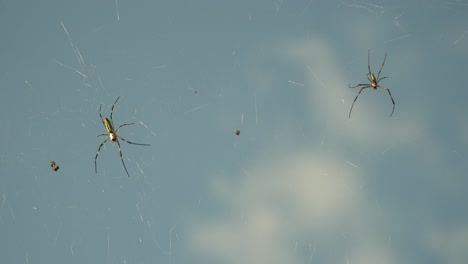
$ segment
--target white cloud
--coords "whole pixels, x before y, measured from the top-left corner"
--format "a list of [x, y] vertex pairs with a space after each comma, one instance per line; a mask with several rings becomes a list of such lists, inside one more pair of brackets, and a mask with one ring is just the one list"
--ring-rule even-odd
[[435, 253], [443, 258], [442, 263], [463, 264], [468, 263], [468, 225], [463, 226], [456, 226], [449, 229], [445, 228], [434, 228], [428, 232], [426, 241], [428, 245]]
[[[241, 178], [240, 183], [229, 183], [216, 178], [213, 187], [218, 199], [223, 202], [229, 214], [213, 219], [205, 219], [197, 226], [193, 226], [194, 230], [192, 239], [194, 250], [215, 257], [223, 263], [294, 263], [298, 261], [298, 256], [291, 250], [295, 241], [307, 237], [320, 240], [327, 240], [341, 232], [346, 233], [350, 232], [357, 219], [361, 218], [361, 206], [362, 198], [360, 194], [359, 180], [353, 174], [345, 163], [339, 163], [306, 153], [299, 153], [288, 158], [268, 161], [251, 170]], [[339, 237], [338, 242], [345, 239]]]

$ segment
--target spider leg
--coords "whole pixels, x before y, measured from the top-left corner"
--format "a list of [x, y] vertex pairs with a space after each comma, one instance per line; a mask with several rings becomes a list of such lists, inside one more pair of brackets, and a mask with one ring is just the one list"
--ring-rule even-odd
[[110, 114], [110, 120], [112, 123], [113, 126], [113, 117], [112, 117], [115, 105], [119, 99], [121, 97], [119, 96], [118, 96], [114, 103], [113, 103]]
[[102, 121], [103, 118], [101, 114], [102, 106], [102, 104], [100, 104], [99, 113], [99, 115]]
[[105, 134], [101, 134], [96, 137], [105, 136], [109, 136], [109, 134], [107, 133], [103, 133]]
[[104, 119], [102, 116], [101, 112], [102, 106], [102, 104], [100, 104], [99, 113], [100, 118], [104, 126], [105, 126]]
[[389, 77], [383, 77], [379, 79], [378, 78], [377, 83], [378, 83], [382, 80], [387, 78]]
[[129, 125], [133, 125], [135, 123], [125, 123], [127, 124], [123, 124], [118, 127], [115, 131], [114, 133], [118, 133], [116, 132], [122, 127]]
[[377, 80], [379, 80], [379, 77], [382, 70], [384, 66], [387, 54], [386, 52], [384, 58], [384, 59], [381, 67], [378, 73]]
[[95, 173], [97, 173], [97, 160], [100, 150], [105, 143], [110, 139], [108, 138], [106, 138], [100, 145], [97, 151], [95, 158]]
[[368, 75], [370, 76], [371, 75], [370, 62], [370, 49], [368, 49]]
[[367, 85], [367, 86], [362, 87], [356, 96], [352, 104], [349, 114], [349, 119], [351, 115], [351, 114], [354, 104], [356, 101], [358, 97], [362, 91], [363, 90], [367, 88], [373, 87], [371, 85]]
[[389, 117], [391, 117], [393, 115], [395, 106], [395, 103], [390, 91], [391, 90], [383, 86], [378, 85], [380, 86], [377, 86], [387, 91], [393, 104], [393, 106], [391, 114]]
[[118, 135], [117, 136], [117, 137], [127, 143], [137, 145], [146, 146], [150, 146], [150, 144], [146, 144], [136, 143], [131, 142], [125, 139]]
[[118, 140], [116, 141], [118, 145], [119, 153], [123, 166], [126, 172], [128, 177], [130, 177], [127, 169], [123, 160], [123, 158], [120, 144]]
[[355, 88], [363, 86], [369, 86], [369, 84], [359, 84], [355, 86], [352, 86], [348, 85], [349, 88]]

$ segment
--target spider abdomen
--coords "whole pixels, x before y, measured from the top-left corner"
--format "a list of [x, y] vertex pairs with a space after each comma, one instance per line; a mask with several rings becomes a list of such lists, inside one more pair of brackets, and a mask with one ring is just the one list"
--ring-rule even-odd
[[[104, 118], [103, 121], [106, 129], [108, 133], [113, 133], [114, 131], [111, 121], [107, 118]], [[115, 141], [114, 139], [113, 141]]]

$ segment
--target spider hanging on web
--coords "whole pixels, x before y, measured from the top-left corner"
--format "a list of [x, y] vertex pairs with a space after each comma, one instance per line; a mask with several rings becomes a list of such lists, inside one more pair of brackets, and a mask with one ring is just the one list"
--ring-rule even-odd
[[97, 174], [97, 160], [100, 150], [105, 143], [109, 140], [117, 143], [121, 161], [128, 177], [130, 177], [124, 162], [123, 158], [120, 144], [119, 139], [129, 144], [145, 146], [150, 146], [149, 144], [145, 144], [135, 143], [129, 141], [123, 138], [117, 134], [118, 130], [125, 126], [132, 125], [135, 123], [126, 123], [121, 125], [116, 129], [114, 129], [113, 117], [113, 113], [115, 105], [120, 97], [119, 95], [115, 101], [112, 106], [110, 114], [110, 119], [106, 118], [103, 118], [101, 113], [102, 103], [100, 106], [99, 111], [99, 115], [107, 132], [97, 136], [108, 136], [100, 145], [97, 151], [95, 158], [95, 171]]
[[361, 84], [355, 85], [357, 86], [352, 86], [348, 85], [349, 88], [354, 88], [361, 87], [352, 104], [349, 114], [349, 119], [351, 116], [351, 114], [354, 104], [363, 90], [367, 88], [371, 88], [377, 91], [377, 87], [387, 91], [393, 104], [393, 108], [390, 117], [392, 116], [394, 111], [395, 105], [395, 103], [390, 91], [388, 88], [380, 85], [379, 82], [384, 79], [389, 78], [387, 77], [382, 77], [380, 78], [381, 71], [384, 66], [387, 54], [388, 53], [386, 53], [381, 67], [378, 73], [377, 78], [375, 76], [371, 71], [370, 66], [370, 50], [368, 50], [368, 73], [366, 74], [367, 80], [368, 78], [369, 83]]

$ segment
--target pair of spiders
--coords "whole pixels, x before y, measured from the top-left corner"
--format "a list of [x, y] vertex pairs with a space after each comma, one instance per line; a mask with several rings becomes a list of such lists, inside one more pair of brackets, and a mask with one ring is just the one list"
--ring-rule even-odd
[[[95, 158], [95, 171], [97, 174], [97, 160], [100, 150], [105, 143], [110, 140], [117, 143], [120, 157], [124, 168], [128, 177], [130, 176], [124, 162], [123, 158], [120, 144], [119, 139], [129, 144], [144, 146], [149, 146], [149, 144], [134, 143], [126, 140], [117, 134], [118, 130], [123, 127], [134, 124], [135, 123], [126, 123], [121, 125], [116, 129], [114, 129], [113, 118], [113, 113], [115, 105], [121, 96], [119, 96], [113, 104], [111, 108], [110, 118], [103, 118], [101, 113], [102, 103], [100, 106], [99, 111], [99, 115], [107, 132], [97, 136], [108, 136], [100, 145], [97, 151]], [[376, 78], [373, 72], [371, 72], [370, 65], [370, 51], [368, 51], [368, 72], [366, 75], [369, 82], [370, 83], [360, 84], [353, 86], [348, 85], [349, 88], [354, 88], [361, 87], [352, 104], [349, 114], [349, 119], [351, 116], [351, 114], [354, 104], [363, 90], [367, 88], [371, 88], [375, 90], [378, 88], [380, 88], [387, 91], [393, 104], [392, 112], [390, 116], [392, 116], [395, 108], [395, 103], [391, 94], [390, 90], [386, 87], [380, 85], [379, 82], [384, 79], [389, 77], [380, 77], [381, 72], [384, 66], [387, 54], [385, 54], [384, 60]], [[240, 131], [236, 131], [236, 135], [239, 135]], [[51, 164], [52, 167], [52, 161]]]
[[368, 72], [366, 76], [369, 82], [370, 83], [360, 84], [353, 86], [348, 85], [349, 88], [354, 88], [361, 87], [352, 104], [349, 114], [349, 119], [351, 116], [351, 114], [354, 104], [363, 90], [367, 88], [371, 88], [377, 91], [377, 87], [387, 91], [393, 104], [392, 113], [391, 111], [390, 117], [392, 116], [394, 111], [395, 105], [395, 103], [390, 91], [388, 88], [380, 85], [379, 82], [384, 79], [389, 78], [387, 77], [382, 77], [380, 78], [381, 71], [384, 66], [387, 54], [388, 53], [386, 53], [381, 67], [378, 73], [377, 78], [375, 77], [374, 73], [371, 72], [370, 65], [370, 50], [368, 50]]

